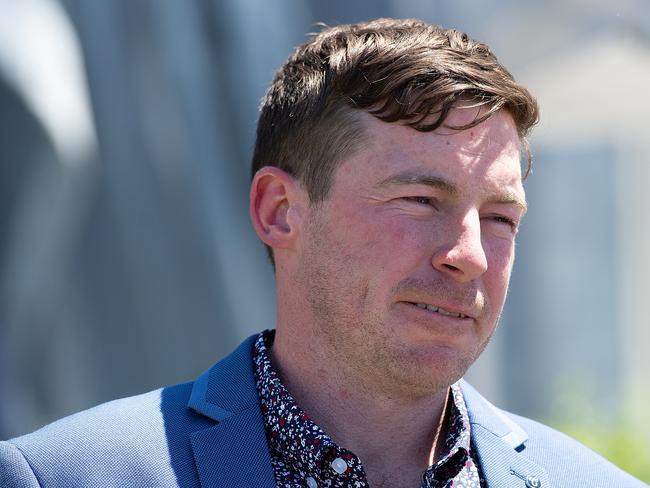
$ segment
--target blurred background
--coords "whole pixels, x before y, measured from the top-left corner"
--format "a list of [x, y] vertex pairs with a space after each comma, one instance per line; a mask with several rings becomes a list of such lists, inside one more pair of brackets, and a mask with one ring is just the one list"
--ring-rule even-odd
[[500, 59], [540, 100], [542, 120], [532, 138], [535, 170], [526, 183], [530, 209], [518, 239], [517, 260], [504, 317], [491, 346], [467, 376], [492, 401], [501, 407], [547, 422], [575, 436], [646, 481], [650, 481], [650, 327], [647, 296], [650, 289], [650, 129], [650, 4], [645, 0], [549, 0], [545, 2], [421, 0], [192, 0], [0, 0], [0, 439], [25, 433], [57, 418], [107, 400], [194, 378], [251, 333], [274, 326], [274, 283], [270, 265], [249, 224], [247, 210], [249, 168], [258, 103], [281, 61], [322, 22], [332, 25], [383, 16], [414, 17], [460, 29], [489, 44]]

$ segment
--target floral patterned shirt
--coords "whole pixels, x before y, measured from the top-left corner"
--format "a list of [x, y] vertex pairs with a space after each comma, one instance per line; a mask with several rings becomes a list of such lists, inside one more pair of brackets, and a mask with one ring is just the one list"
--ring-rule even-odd
[[[261, 333], [255, 343], [252, 354], [256, 381], [276, 482], [278, 488], [370, 488], [361, 460], [355, 454], [336, 444], [298, 405], [282, 384], [271, 364], [268, 349], [272, 344], [276, 333], [267, 330]], [[423, 473], [421, 488], [486, 488], [485, 483], [470, 440], [470, 427], [468, 414], [460, 387], [452, 384], [450, 391], [449, 429], [441, 449], [440, 459]]]

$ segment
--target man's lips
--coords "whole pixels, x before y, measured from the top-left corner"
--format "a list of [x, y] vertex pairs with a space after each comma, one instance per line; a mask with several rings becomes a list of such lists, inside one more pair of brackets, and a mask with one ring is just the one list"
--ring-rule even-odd
[[457, 309], [451, 307], [445, 308], [425, 303], [419, 302], [411, 302], [407, 301], [406, 303], [424, 310], [431, 312], [440, 314], [446, 316], [462, 319], [471, 319], [472, 317], [468, 311], [457, 311]]

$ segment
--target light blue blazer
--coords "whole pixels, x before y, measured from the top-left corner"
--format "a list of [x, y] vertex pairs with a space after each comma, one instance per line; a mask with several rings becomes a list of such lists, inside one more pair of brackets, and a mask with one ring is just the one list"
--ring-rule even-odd
[[[250, 337], [232, 353], [193, 382], [166, 388], [138, 396], [110, 402], [53, 423], [31, 434], [0, 443], [0, 488], [150, 487], [257, 488], [274, 488], [274, 477], [252, 370], [251, 349], [254, 337]], [[471, 421], [471, 434], [489, 488], [566, 487], [638, 488], [646, 485], [628, 475], [575, 441], [541, 424], [503, 412], [490, 404], [467, 383], [461, 382]]]

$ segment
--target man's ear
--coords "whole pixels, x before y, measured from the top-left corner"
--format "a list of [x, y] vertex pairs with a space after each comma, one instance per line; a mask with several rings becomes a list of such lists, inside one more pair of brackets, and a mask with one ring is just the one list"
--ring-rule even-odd
[[261, 240], [270, 247], [284, 249], [293, 247], [298, 232], [300, 208], [305, 196], [303, 191], [298, 181], [286, 172], [276, 167], [266, 166], [257, 171], [251, 184], [249, 213], [254, 229]]

